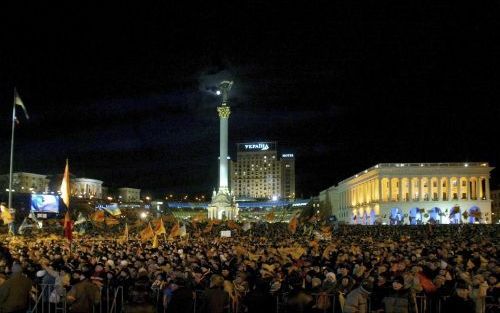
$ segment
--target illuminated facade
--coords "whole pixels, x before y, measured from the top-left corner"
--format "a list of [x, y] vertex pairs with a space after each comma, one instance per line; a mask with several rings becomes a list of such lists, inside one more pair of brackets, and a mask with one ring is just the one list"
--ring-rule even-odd
[[499, 223], [500, 221], [500, 189], [495, 189], [497, 190], [491, 190], [492, 208], [492, 219], [493, 223]]
[[[12, 188], [15, 192], [26, 193], [33, 193], [31, 192], [40, 193], [47, 192], [49, 187], [49, 180], [46, 175], [22, 172], [17, 172], [12, 174]], [[2, 190], [8, 190], [9, 186], [9, 174], [0, 176], [0, 182]]]
[[257, 143], [241, 143], [237, 144], [237, 162], [232, 162], [231, 171], [231, 187], [236, 198], [260, 198], [275, 199], [286, 198], [290, 199], [295, 197], [295, 159], [293, 154], [283, 154], [280, 160], [278, 157], [277, 146], [276, 142], [261, 142]]
[[140, 200], [140, 195], [141, 189], [122, 187], [124, 188], [118, 188], [118, 197], [121, 201], [126, 202], [139, 202]]
[[331, 210], [338, 220], [352, 224], [420, 224], [430, 222], [446, 224], [471, 222], [491, 223], [491, 202], [489, 181], [492, 168], [488, 163], [404, 163], [390, 164], [379, 164], [353, 176], [320, 193], [320, 201], [321, 205]]
[[102, 197], [102, 187], [103, 181], [87, 178], [76, 178], [74, 179], [70, 179], [71, 189], [71, 194], [72, 196], [86, 199], [90, 199], [94, 198], [101, 199]]

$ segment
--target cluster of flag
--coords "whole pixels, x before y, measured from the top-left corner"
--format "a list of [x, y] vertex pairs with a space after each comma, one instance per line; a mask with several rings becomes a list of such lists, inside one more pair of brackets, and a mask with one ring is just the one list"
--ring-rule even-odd
[[[162, 218], [158, 218], [160, 219], [155, 220], [151, 223], [148, 223], [148, 226], [138, 233], [142, 241], [146, 241], [152, 239], [153, 239], [153, 248], [158, 248], [158, 235], [162, 234], [166, 237], [167, 232], [163, 222]], [[186, 226], [184, 225], [180, 226], [179, 222], [177, 220], [171, 229], [168, 237], [170, 238], [183, 237], [187, 235]], [[127, 236], [128, 238], [128, 228], [126, 228]]]

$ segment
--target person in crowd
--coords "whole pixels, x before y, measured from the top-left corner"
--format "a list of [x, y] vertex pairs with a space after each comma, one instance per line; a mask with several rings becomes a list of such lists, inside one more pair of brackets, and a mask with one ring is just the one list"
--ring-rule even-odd
[[[306, 227], [312, 230], [290, 234], [286, 223], [253, 223], [250, 231], [236, 230], [230, 238], [220, 238], [219, 232], [226, 227], [223, 222], [213, 225], [213, 231], [197, 235], [195, 227], [186, 223], [190, 236], [179, 240], [165, 240], [160, 237], [158, 247], [153, 247], [151, 241], [141, 241], [131, 235], [128, 241], [116, 241], [116, 234], [90, 230], [89, 234], [73, 240], [70, 250], [65, 239], [55, 238], [49, 233], [12, 237], [0, 232], [0, 241], [3, 247], [0, 256], [0, 275], [7, 273], [9, 259], [21, 265], [29, 279], [40, 281], [36, 274], [42, 269], [45, 273], [41, 282], [54, 286], [57, 278], [43, 270], [42, 265], [46, 264], [59, 275], [57, 286], [70, 274], [69, 283], [60, 284], [70, 290], [80, 283], [85, 267], [91, 270], [91, 283], [102, 285], [103, 290], [112, 286], [122, 293], [128, 307], [141, 298], [137, 307], [142, 309], [145, 303], [156, 302], [158, 309], [163, 310], [162, 296], [173, 302], [175, 284], [171, 284], [179, 277], [185, 279], [184, 287], [196, 291], [197, 313], [206, 305], [204, 293], [220, 294], [219, 289], [230, 291], [232, 310], [262, 310], [255, 303], [271, 303], [273, 309], [287, 307], [291, 308], [316, 309], [328, 302], [309, 296], [323, 293], [334, 294], [337, 313], [367, 277], [374, 276], [377, 281], [370, 296], [373, 310], [383, 309], [390, 296], [399, 301], [402, 295], [418, 293], [418, 299], [427, 298], [428, 307], [437, 308], [444, 298], [452, 293], [457, 280], [464, 279], [472, 286], [469, 296], [482, 309], [486, 302], [486, 309], [498, 304], [499, 248], [497, 225], [435, 225], [430, 235], [426, 226], [387, 226], [337, 225], [335, 234], [327, 239], [317, 238], [323, 224], [310, 222]], [[221, 288], [210, 285], [212, 275], [219, 275], [223, 281]], [[403, 287], [397, 293], [391, 282], [398, 277], [402, 277]], [[102, 302], [112, 303], [111, 294], [102, 292]], [[484, 297], [485, 282], [489, 283]], [[40, 301], [50, 301], [48, 296]]]
[[184, 278], [179, 277], [175, 279], [170, 283], [170, 287], [172, 291], [171, 298], [166, 308], [166, 312], [190, 313], [193, 312], [194, 301], [195, 295], [194, 291], [190, 288]]
[[224, 279], [221, 275], [213, 274], [210, 278], [210, 283], [209, 288], [206, 289], [204, 293], [204, 305], [207, 312], [221, 313], [225, 311], [230, 305], [230, 300], [229, 295], [224, 289]]
[[0, 310], [4, 313], [25, 313], [29, 306], [30, 294], [32, 286], [32, 281], [23, 275], [23, 270], [20, 264], [13, 262], [11, 271], [12, 273], [10, 277], [0, 286]]
[[353, 290], [347, 296], [346, 301], [344, 307], [344, 313], [368, 313], [369, 307], [368, 303], [370, 295], [372, 292], [374, 287], [374, 283], [375, 279], [371, 276], [370, 276], [364, 280], [359, 287]]
[[89, 267], [84, 267], [82, 270], [82, 275], [79, 282], [75, 284], [72, 288], [67, 294], [67, 300], [71, 307], [71, 313], [85, 313], [92, 312], [95, 305], [99, 304], [101, 298], [101, 294], [98, 286], [91, 282], [92, 273]]
[[475, 312], [475, 306], [474, 302], [470, 299], [469, 294], [470, 296], [471, 287], [466, 281], [462, 280], [458, 280], [455, 286], [455, 292], [452, 296], [447, 299], [441, 308], [443, 310], [456, 313], [468, 313]]
[[382, 303], [384, 304], [385, 312], [388, 313], [416, 313], [417, 311], [415, 299], [410, 289], [404, 289], [405, 282], [403, 276], [398, 276], [393, 279], [392, 285], [392, 289], [387, 296], [383, 298]]

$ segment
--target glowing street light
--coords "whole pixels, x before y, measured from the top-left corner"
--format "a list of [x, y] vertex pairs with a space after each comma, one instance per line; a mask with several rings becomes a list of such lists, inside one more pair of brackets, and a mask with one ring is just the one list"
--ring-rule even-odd
[[221, 95], [221, 91], [219, 90], [217, 90], [216, 93], [216, 95]]
[[144, 219], [146, 218], [148, 214], [145, 212], [141, 212], [140, 216], [143, 220]]

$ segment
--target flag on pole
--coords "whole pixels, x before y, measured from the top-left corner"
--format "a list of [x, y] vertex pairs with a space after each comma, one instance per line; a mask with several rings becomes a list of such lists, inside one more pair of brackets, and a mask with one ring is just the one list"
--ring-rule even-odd
[[296, 232], [297, 224], [298, 224], [298, 220], [296, 216], [294, 216], [290, 221], [288, 227], [289, 231], [293, 234]]
[[153, 240], [152, 247], [154, 248], [158, 248], [158, 239], [156, 233], [153, 238]]
[[143, 230], [140, 233], [141, 240], [145, 241], [154, 237], [154, 232], [152, 228], [150, 223], [148, 223], [148, 226]]
[[[29, 119], [29, 116], [23, 102], [18, 93], [16, 88], [14, 88], [14, 101], [15, 105], [18, 105], [23, 109], [26, 119]], [[16, 119], [17, 121], [17, 118]]]
[[97, 212], [93, 213], [91, 219], [95, 222], [104, 222], [105, 220], [105, 215], [103, 211], [95, 211]]
[[66, 212], [64, 220], [64, 235], [71, 243], [72, 239], [73, 222], [70, 217], [69, 212]]
[[60, 190], [61, 192], [61, 196], [65, 205], [69, 210], [70, 192], [70, 185], [69, 170], [68, 159], [66, 159], [66, 163], [63, 177]]
[[28, 227], [27, 218], [24, 218], [24, 219], [21, 225], [18, 230], [18, 233], [22, 235], [23, 233], [24, 235], [24, 229]]
[[106, 205], [104, 208], [108, 213], [114, 216], [122, 215], [121, 214], [121, 210], [119, 208], [117, 203], [112, 203], [114, 204]]
[[77, 225], [82, 224], [88, 221], [87, 220], [83, 215], [81, 212], [80, 212], [78, 216], [76, 222], [75, 220], [74, 225]]
[[14, 220], [14, 219], [11, 214], [8, 208], [2, 204], [0, 207], [1, 213], [1, 217], [4, 223], [5, 224], [7, 225], [12, 223]]
[[162, 234], [166, 234], [166, 230], [164, 226], [164, 224], [162, 218], [159, 218], [153, 222], [154, 227], [154, 231], [156, 235]]
[[172, 227], [172, 228], [170, 232], [170, 233], [169, 237], [174, 238], [178, 236], [179, 236], [180, 232], [180, 226], [178, 222]]

